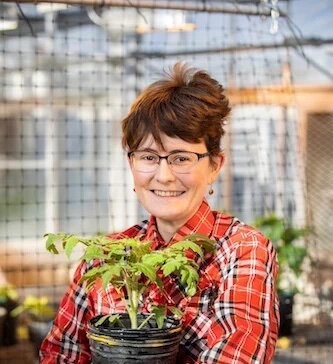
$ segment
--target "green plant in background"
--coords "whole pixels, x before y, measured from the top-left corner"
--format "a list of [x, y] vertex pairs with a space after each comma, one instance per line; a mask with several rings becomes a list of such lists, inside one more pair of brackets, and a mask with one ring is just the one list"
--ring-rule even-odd
[[298, 228], [289, 224], [286, 219], [278, 217], [273, 213], [266, 216], [259, 217], [255, 219], [253, 226], [257, 227], [264, 235], [272, 241], [277, 250], [279, 266], [278, 285], [279, 292], [298, 293], [297, 280], [303, 271], [303, 265], [305, 258], [309, 255], [306, 247], [297, 243], [299, 239], [304, 237], [310, 233], [310, 228]]
[[[186, 251], [190, 250], [203, 260], [205, 253], [213, 253], [215, 249], [215, 242], [202, 235], [192, 235], [185, 237], [183, 241], [177, 242], [162, 250], [151, 250], [152, 243], [148, 241], [142, 241], [138, 238], [126, 238], [118, 240], [113, 240], [104, 236], [97, 236], [90, 238], [83, 238], [73, 235], [61, 233], [57, 234], [46, 234], [47, 239], [46, 244], [47, 250], [55, 254], [60, 253], [55, 245], [59, 242], [68, 257], [70, 257], [75, 246], [80, 243], [84, 245], [85, 249], [81, 260], [88, 262], [96, 259], [104, 261], [103, 265], [92, 268], [82, 277], [82, 281], [86, 281], [88, 290], [93, 287], [97, 280], [101, 280], [104, 290], [110, 283], [122, 299], [129, 317], [133, 329], [142, 328], [149, 319], [155, 317], [158, 327], [162, 327], [168, 311], [179, 317], [181, 313], [176, 307], [160, 305], [152, 307], [151, 313], [143, 323], [138, 327], [138, 315], [140, 298], [154, 282], [163, 293], [163, 285], [162, 278], [171, 275], [178, 276], [185, 289], [187, 295], [192, 296], [196, 293], [199, 276], [198, 272], [199, 266], [194, 259], [187, 257]], [[112, 322], [119, 320], [118, 315], [108, 315], [102, 317], [98, 325], [108, 319]]]
[[0, 346], [9, 346], [13, 345], [17, 343], [17, 337], [16, 333], [17, 327], [17, 322], [16, 318], [11, 316], [10, 313], [15, 307], [17, 307], [19, 296], [18, 292], [15, 286], [7, 282], [0, 285], [0, 310], [5, 311], [5, 315], [3, 318], [3, 322], [0, 328]]
[[10, 284], [0, 285], [0, 305], [4, 304], [8, 301], [10, 300], [15, 301], [18, 299], [18, 294], [16, 288], [12, 285]]
[[26, 321], [35, 321], [46, 322], [51, 320], [55, 317], [55, 312], [49, 301], [49, 298], [44, 296], [40, 297], [28, 296], [24, 299], [23, 303], [11, 311], [11, 315], [15, 317], [19, 316], [23, 316]]

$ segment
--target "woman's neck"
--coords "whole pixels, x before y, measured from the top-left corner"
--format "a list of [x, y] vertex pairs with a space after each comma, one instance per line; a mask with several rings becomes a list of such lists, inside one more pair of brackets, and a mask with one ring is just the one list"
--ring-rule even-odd
[[178, 223], [172, 222], [168, 222], [158, 219], [156, 219], [156, 223], [158, 231], [165, 242], [169, 242], [178, 230], [183, 224], [183, 223], [176, 222]]

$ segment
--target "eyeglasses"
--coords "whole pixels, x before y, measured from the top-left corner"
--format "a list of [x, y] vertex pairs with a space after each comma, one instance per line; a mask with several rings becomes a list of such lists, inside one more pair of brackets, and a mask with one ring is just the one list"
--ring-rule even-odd
[[201, 154], [199, 153], [182, 151], [178, 152], [173, 152], [165, 156], [161, 156], [153, 152], [147, 151], [134, 151], [128, 153], [128, 156], [132, 162], [133, 167], [136, 171], [148, 173], [156, 171], [160, 163], [161, 159], [165, 159], [173, 172], [178, 173], [189, 173], [192, 168], [197, 164], [200, 159], [210, 155], [210, 153], [208, 152]]

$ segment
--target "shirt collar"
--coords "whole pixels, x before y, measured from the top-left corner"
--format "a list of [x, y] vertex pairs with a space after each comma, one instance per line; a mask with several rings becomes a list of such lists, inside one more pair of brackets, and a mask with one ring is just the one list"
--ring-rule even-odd
[[155, 216], [150, 216], [149, 223], [148, 221], [147, 231], [145, 239], [153, 242], [152, 248], [155, 249], [168, 245], [171, 243], [180, 241], [187, 235], [196, 233], [197, 234], [201, 234], [210, 237], [212, 233], [214, 225], [215, 219], [214, 213], [211, 210], [206, 200], [204, 199], [201, 204], [196, 213], [182, 226], [178, 230], [174, 235], [170, 242], [165, 242], [158, 231]]

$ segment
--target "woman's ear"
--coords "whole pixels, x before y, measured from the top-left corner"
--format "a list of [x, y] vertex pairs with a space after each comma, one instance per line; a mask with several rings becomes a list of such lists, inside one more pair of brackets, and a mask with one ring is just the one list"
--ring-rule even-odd
[[225, 156], [223, 152], [220, 152], [220, 153], [211, 157], [211, 184], [215, 181], [224, 164], [225, 160]]

